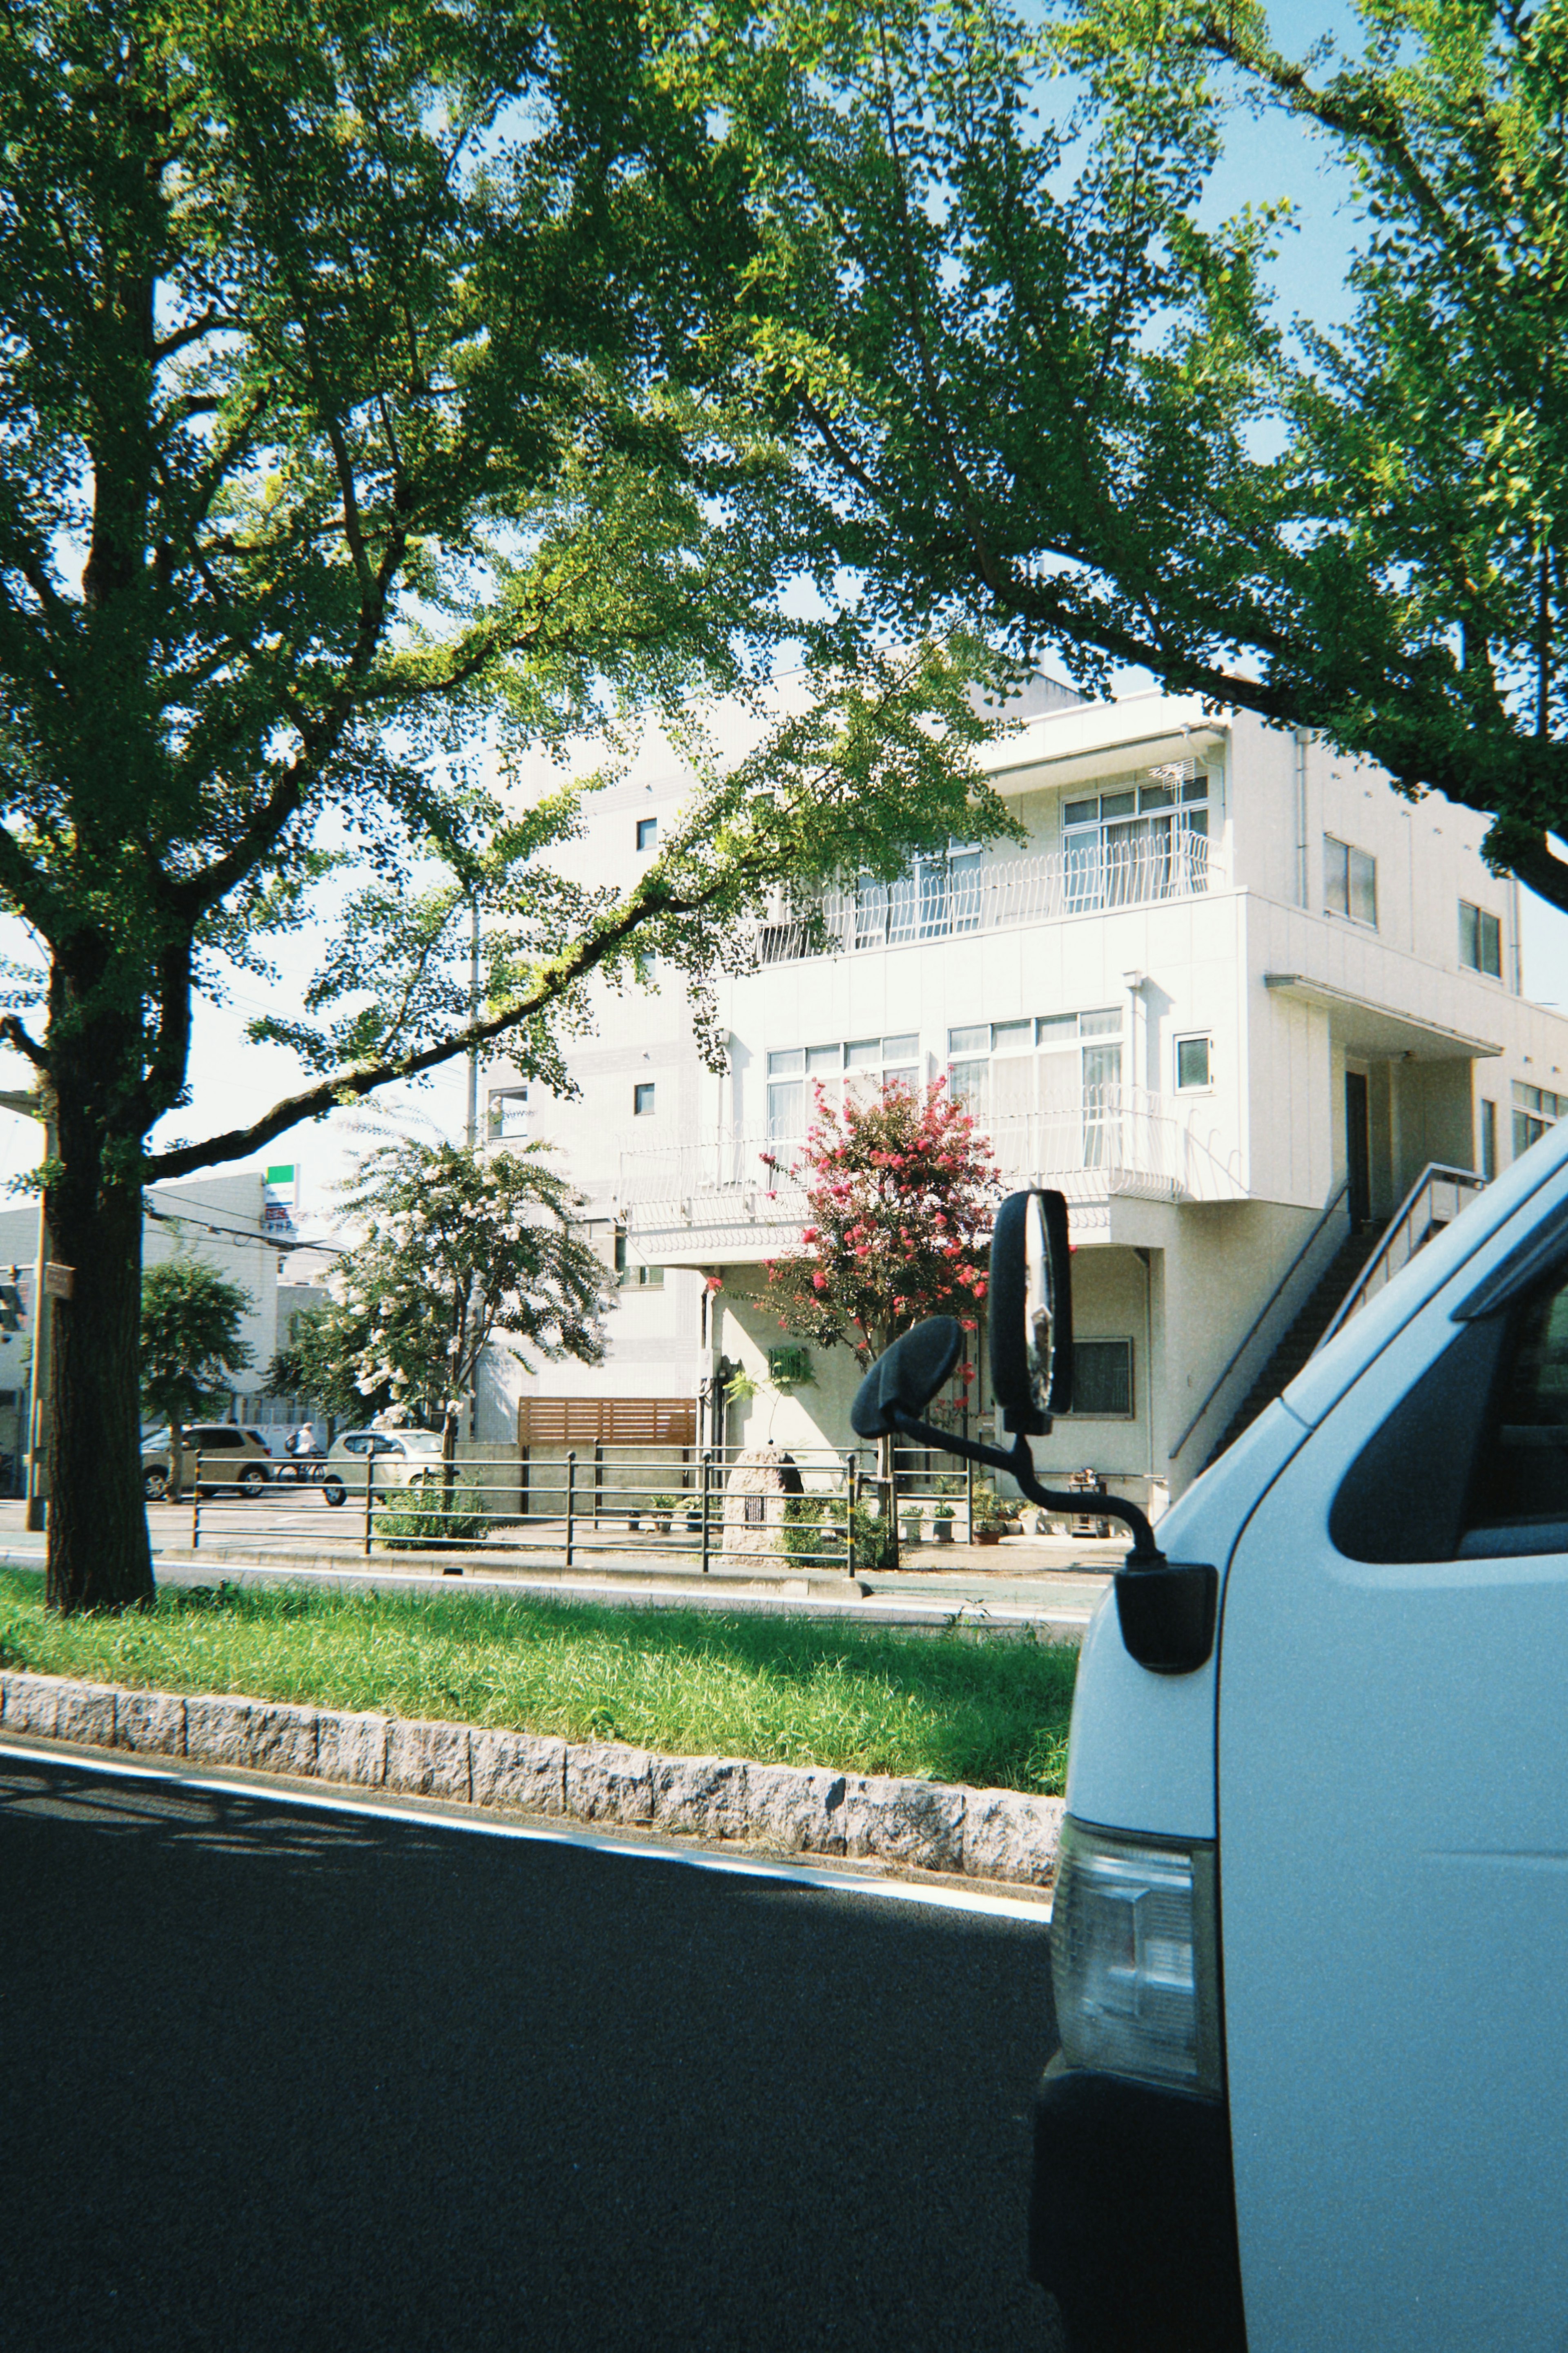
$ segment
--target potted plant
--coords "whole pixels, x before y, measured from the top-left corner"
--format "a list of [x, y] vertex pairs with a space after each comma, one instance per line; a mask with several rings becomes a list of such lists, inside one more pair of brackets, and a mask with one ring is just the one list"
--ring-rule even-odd
[[971, 1539], [975, 1545], [994, 1546], [1000, 1543], [1005, 1518], [1005, 1508], [993, 1489], [977, 1487], [973, 1495], [971, 1514]]
[[905, 1546], [920, 1543], [922, 1525], [921, 1514], [918, 1505], [904, 1508], [900, 1516], [900, 1538]]
[[667, 1536], [670, 1534], [673, 1514], [676, 1508], [676, 1499], [674, 1495], [667, 1493], [655, 1494], [652, 1500], [655, 1534]]
[[950, 1544], [953, 1543], [953, 1523], [955, 1515], [952, 1504], [944, 1502], [937, 1504], [932, 1514], [932, 1536], [934, 1542]]

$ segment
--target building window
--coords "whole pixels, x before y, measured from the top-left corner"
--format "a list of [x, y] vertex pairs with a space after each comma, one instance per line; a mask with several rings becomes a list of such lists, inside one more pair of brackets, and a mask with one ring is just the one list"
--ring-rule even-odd
[[1481, 1099], [1479, 1104], [1479, 1173], [1489, 1183], [1495, 1177], [1497, 1171], [1497, 1125], [1495, 1103], [1488, 1099]]
[[1376, 860], [1372, 855], [1325, 834], [1324, 839], [1325, 903], [1327, 911], [1375, 928], [1377, 922], [1376, 890]]
[[1206, 773], [1187, 776], [1179, 769], [1137, 785], [1067, 802], [1062, 809], [1067, 913], [1079, 913], [1200, 892], [1207, 884], [1209, 780]]
[[637, 849], [639, 853], [650, 852], [656, 849], [658, 831], [658, 819], [652, 816], [637, 820], [636, 839]]
[[492, 1090], [489, 1095], [487, 1130], [490, 1142], [527, 1136], [530, 1133], [529, 1090], [527, 1086]]
[[634, 1115], [638, 1117], [652, 1116], [656, 1111], [656, 1083], [651, 1082], [637, 1083], [634, 1087]]
[[971, 932], [981, 927], [983, 852], [973, 845], [952, 845], [946, 852], [916, 859], [910, 871], [888, 884], [863, 876], [857, 888], [855, 904], [855, 946], [860, 948], [896, 944]]
[[790, 1142], [804, 1134], [805, 1093], [805, 1074], [806, 1058], [804, 1049], [769, 1053], [767, 1060], [767, 1132], [770, 1142]]
[[767, 1060], [767, 1119], [769, 1141], [795, 1141], [804, 1135], [814, 1084], [820, 1084], [830, 1100], [847, 1100], [863, 1104], [877, 1100], [885, 1085], [896, 1081], [913, 1090], [920, 1084], [919, 1034], [901, 1033], [769, 1053]]
[[1497, 978], [1501, 978], [1500, 923], [1498, 916], [1462, 900], [1459, 903], [1459, 959], [1462, 967]]
[[617, 1228], [615, 1234], [614, 1264], [616, 1285], [622, 1289], [663, 1289], [665, 1269], [631, 1261], [628, 1256], [627, 1239], [625, 1229]]
[[1175, 1047], [1175, 1081], [1178, 1091], [1205, 1091], [1212, 1086], [1212, 1039], [1207, 1034], [1176, 1039]]
[[1133, 1418], [1132, 1342], [1129, 1339], [1079, 1339], [1074, 1343], [1071, 1419], [1088, 1418], [1129, 1419]]
[[1516, 1158], [1530, 1148], [1568, 1109], [1568, 1095], [1563, 1095], [1515, 1082], [1512, 1086], [1512, 1134], [1513, 1154]]
[[[1013, 1122], [1040, 1118], [1062, 1121], [1083, 1133], [1068, 1158], [1053, 1158], [1051, 1166], [1100, 1166], [1106, 1117], [1118, 1107], [1122, 1069], [1122, 1010], [1114, 1007], [1033, 1018], [957, 1028], [948, 1031], [950, 1096], [994, 1129]], [[1039, 1140], [1059, 1154], [1067, 1139], [1056, 1134]]]

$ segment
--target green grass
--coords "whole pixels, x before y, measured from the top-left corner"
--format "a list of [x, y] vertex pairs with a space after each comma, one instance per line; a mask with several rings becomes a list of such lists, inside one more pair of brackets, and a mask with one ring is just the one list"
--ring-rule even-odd
[[47, 1614], [37, 1577], [0, 1570], [0, 1664], [149, 1688], [235, 1694], [630, 1743], [673, 1754], [721, 1754], [1057, 1794], [1062, 1790], [1077, 1651], [1028, 1639], [994, 1640], [675, 1610], [640, 1611], [526, 1598], [342, 1594], [304, 1588], [163, 1589], [152, 1612], [64, 1619]]

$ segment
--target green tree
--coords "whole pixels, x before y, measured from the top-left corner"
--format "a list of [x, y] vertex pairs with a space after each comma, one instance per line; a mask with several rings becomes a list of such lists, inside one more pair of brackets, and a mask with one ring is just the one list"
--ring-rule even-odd
[[321, 1306], [295, 1311], [289, 1337], [274, 1356], [266, 1376], [268, 1393], [308, 1400], [334, 1424], [356, 1422], [393, 1402], [390, 1388], [367, 1395], [359, 1388], [354, 1374], [370, 1335], [365, 1314], [331, 1297]]
[[815, 1117], [799, 1159], [787, 1169], [774, 1162], [775, 1178], [804, 1192], [806, 1215], [800, 1249], [768, 1262], [766, 1298], [783, 1328], [826, 1347], [847, 1343], [864, 1370], [903, 1332], [932, 1314], [952, 1315], [974, 1333], [988, 1288], [990, 1234], [1002, 1182], [988, 1144], [976, 1134], [969, 1110], [948, 1096], [944, 1080], [920, 1090], [890, 1081], [871, 1099], [831, 1102], [818, 1085]]
[[[0, 1034], [32, 1064], [58, 1141], [42, 1176], [55, 1255], [77, 1270], [54, 1349], [48, 1591], [55, 1607], [121, 1606], [153, 1591], [136, 1455], [134, 1338], [144, 1181], [253, 1154], [294, 1124], [497, 1038], [546, 1081], [561, 1076], [552, 1022], [581, 1018], [587, 976], [626, 979], [638, 945], [700, 975], [742, 943], [768, 893], [867, 867], [887, 873], [920, 847], [1004, 829], [1004, 814], [970, 776], [966, 657], [920, 645], [895, 662], [850, 628], [791, 619], [783, 591], [803, 573], [831, 592], [837, 553], [810, 508], [786, 499], [793, 454], [741, 377], [726, 291], [745, 254], [716, 124], [700, 96], [650, 75], [639, 9], [559, 0], [18, 0], [0, 14], [0, 901], [43, 952], [41, 1028], [19, 989]], [[731, 775], [708, 770], [674, 839], [626, 892], [584, 892], [546, 862], [575, 829], [581, 794], [565, 786], [521, 811], [478, 774], [486, 727], [552, 745], [570, 728], [722, 691], [757, 695], [783, 636], [795, 636], [815, 684], [784, 716], [758, 710], [758, 749]], [[359, 876], [300, 1023], [274, 1026], [306, 1059], [306, 1082], [241, 1128], [148, 1149], [158, 1121], [185, 1105], [194, 1001], [264, 960], [268, 934], [318, 922], [316, 890], [349, 860]], [[460, 909], [478, 897], [490, 913], [485, 1008], [471, 1023], [442, 961]]]
[[[890, 625], [962, 615], [1026, 660], [1053, 646], [1091, 689], [1121, 663], [1371, 757], [1413, 797], [1431, 788], [1492, 818], [1486, 855], [1568, 907], [1568, 869], [1546, 835], [1568, 836], [1568, 12], [1476, 0], [1358, 0], [1359, 55], [1281, 53], [1258, 0], [1072, 0], [1043, 26], [982, 0], [929, 8], [894, 0], [851, 11], [784, 0], [759, 16], [714, 5], [671, 27], [672, 70], [717, 76], [731, 109], [759, 237], [749, 280], [758, 372], [809, 432], [817, 494], [838, 502], [846, 558], [861, 564]], [[1281, 318], [1275, 288], [1288, 279], [1289, 210], [1264, 202], [1216, 224], [1208, 188], [1228, 111], [1240, 104], [1309, 124], [1348, 170], [1362, 234], [1349, 278], [1349, 323], [1331, 333]]]
[[444, 1144], [399, 1143], [372, 1153], [345, 1197], [350, 1212], [367, 1230], [336, 1271], [344, 1301], [340, 1335], [363, 1334], [351, 1370], [363, 1401], [384, 1394], [442, 1431], [447, 1485], [452, 1487], [460, 1426], [486, 1348], [498, 1344], [526, 1367], [531, 1356], [598, 1363], [605, 1354], [600, 1323], [610, 1303], [612, 1282], [605, 1263], [573, 1223], [584, 1203], [548, 1161], [544, 1145], [480, 1153]]
[[243, 1320], [255, 1305], [250, 1294], [197, 1259], [178, 1255], [147, 1269], [142, 1278], [140, 1335], [140, 1380], [142, 1401], [149, 1412], [168, 1422], [170, 1433], [170, 1494], [177, 1500], [182, 1487], [184, 1430], [188, 1421], [218, 1405], [232, 1388], [234, 1374], [250, 1366], [254, 1353], [240, 1335]]

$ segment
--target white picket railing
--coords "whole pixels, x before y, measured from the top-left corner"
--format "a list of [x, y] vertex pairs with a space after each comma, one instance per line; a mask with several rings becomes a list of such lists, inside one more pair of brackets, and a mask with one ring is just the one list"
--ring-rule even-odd
[[756, 927], [757, 958], [763, 965], [905, 944], [1200, 895], [1210, 886], [1209, 843], [1205, 836], [1171, 827], [1129, 838], [1097, 833], [1061, 851], [992, 861], [976, 855], [920, 862], [913, 872], [895, 882], [825, 894], [819, 922], [785, 913]]
[[[1005, 1179], [1058, 1187], [1072, 1200], [1096, 1201], [1115, 1196], [1186, 1201], [1234, 1200], [1245, 1195], [1237, 1155], [1195, 1131], [1190, 1120], [1173, 1115], [1162, 1097], [1138, 1088], [1108, 1085], [1077, 1109], [979, 1120]], [[732, 1132], [656, 1150], [628, 1148], [621, 1154], [618, 1195], [635, 1227], [731, 1225], [741, 1219], [784, 1229], [805, 1221], [805, 1193], [791, 1173], [803, 1150], [803, 1140]]]

